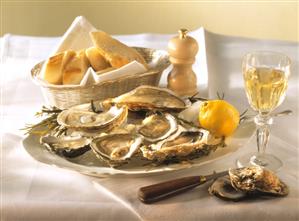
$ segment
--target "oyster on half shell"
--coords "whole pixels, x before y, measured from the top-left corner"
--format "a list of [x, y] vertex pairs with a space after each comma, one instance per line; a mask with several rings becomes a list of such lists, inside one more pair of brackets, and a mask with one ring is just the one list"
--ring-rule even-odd
[[57, 118], [57, 122], [64, 127], [79, 131], [84, 131], [84, 132], [93, 134], [95, 132], [105, 132], [110, 130], [122, 124], [126, 121], [128, 113], [127, 107], [119, 107], [113, 106], [108, 110], [100, 113], [96, 113], [84, 109], [80, 110], [79, 108], [71, 108], [67, 110], [62, 111]]
[[47, 136], [42, 136], [40, 139], [40, 143], [46, 147], [49, 150], [61, 155], [68, 157], [76, 157], [80, 155], [85, 153], [86, 151], [90, 150], [90, 146], [89, 145], [91, 141], [91, 139], [78, 135], [74, 136], [68, 136], [64, 135], [58, 137], [50, 135], [45, 135]]
[[146, 141], [153, 143], [162, 140], [168, 137], [172, 134], [178, 129], [178, 125], [176, 120], [171, 114], [165, 113], [166, 114], [160, 113], [156, 113], [146, 117], [142, 122], [142, 126], [138, 129], [138, 133], [143, 136]]
[[126, 93], [114, 98], [105, 100], [102, 104], [104, 108], [108, 108], [112, 105], [123, 105], [128, 106], [129, 109], [133, 111], [144, 110], [148, 110], [171, 111], [179, 111], [184, 109], [191, 105], [190, 100], [184, 100], [179, 97], [170, 90], [157, 87], [150, 86], [144, 85], [145, 86], [140, 86], [130, 92]]
[[[141, 147], [142, 152], [144, 157], [150, 160], [164, 161], [165, 159], [173, 157], [183, 157], [195, 152], [203, 150], [205, 146], [210, 140], [205, 139], [209, 137], [204, 134], [210, 132], [203, 130], [199, 130], [195, 128], [193, 129], [187, 129], [179, 125], [177, 131], [171, 135], [167, 138], [159, 142]], [[215, 139], [211, 137], [208, 139], [213, 139], [213, 144], [216, 145], [220, 143], [222, 139]]]
[[99, 158], [102, 158], [114, 161], [124, 161], [132, 157], [134, 153], [138, 150], [142, 143], [143, 139], [141, 136], [128, 133], [121, 133], [117, 134], [111, 134], [102, 136], [94, 139], [91, 143], [91, 147], [92, 149]]

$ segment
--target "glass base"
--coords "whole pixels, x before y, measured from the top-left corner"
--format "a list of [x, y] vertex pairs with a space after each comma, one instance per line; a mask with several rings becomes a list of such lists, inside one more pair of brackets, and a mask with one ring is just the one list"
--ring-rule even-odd
[[236, 162], [237, 167], [242, 167], [255, 166], [257, 165], [263, 167], [272, 171], [277, 171], [283, 164], [281, 160], [279, 160], [276, 156], [269, 154], [265, 154], [261, 155], [250, 153], [237, 159]]

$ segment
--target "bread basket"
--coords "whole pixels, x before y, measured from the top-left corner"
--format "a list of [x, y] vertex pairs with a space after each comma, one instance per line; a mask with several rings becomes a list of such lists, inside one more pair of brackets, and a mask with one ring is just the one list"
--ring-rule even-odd
[[42, 83], [38, 77], [41, 71], [44, 61], [35, 65], [31, 71], [32, 78], [36, 84], [40, 86], [46, 100], [49, 105], [54, 106], [60, 109], [65, 109], [78, 104], [87, 103], [93, 100], [102, 100], [108, 98], [114, 97], [127, 92], [141, 85], [148, 85], [157, 86], [159, 83], [161, 75], [164, 69], [168, 67], [170, 64], [168, 55], [166, 51], [146, 48], [135, 47], [136, 50], [144, 57], [150, 68], [146, 73], [120, 78], [116, 80], [107, 81], [92, 85], [87, 86], [73, 85], [65, 85], [62, 87], [59, 85], [54, 85]]

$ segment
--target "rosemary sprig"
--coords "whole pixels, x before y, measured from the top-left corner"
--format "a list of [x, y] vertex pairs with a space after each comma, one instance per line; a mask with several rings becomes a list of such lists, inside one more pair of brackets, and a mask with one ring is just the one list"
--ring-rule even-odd
[[51, 132], [55, 132], [61, 134], [65, 132], [65, 129], [60, 126], [57, 121], [57, 117], [58, 115], [62, 110], [59, 109], [55, 107], [48, 108], [48, 107], [43, 106], [41, 111], [36, 113], [35, 116], [40, 117], [44, 117], [45, 115], [48, 116], [39, 122], [40, 123], [34, 124], [28, 124], [23, 128], [21, 130], [25, 131], [25, 135], [28, 135], [33, 134], [42, 136]]
[[216, 93], [219, 100], [224, 100], [224, 98], [225, 94], [223, 92], [221, 96], [220, 94], [217, 90], [217, 93]]
[[180, 116], [174, 115], [173, 115], [177, 120], [182, 122], [192, 127], [198, 128], [197, 124], [196, 126], [193, 122], [191, 122], [179, 117]]
[[196, 96], [200, 93], [198, 92], [196, 93], [190, 97], [188, 98], [191, 102], [192, 103], [196, 102], [197, 101], [206, 101], [209, 99], [198, 97]]
[[91, 100], [91, 108], [94, 113], [100, 113], [104, 111], [101, 110], [97, 110], [94, 104], [94, 102], [95, 101]]
[[248, 108], [240, 114], [240, 118], [239, 122], [240, 124], [243, 120], [247, 118], [246, 113], [248, 112]]
[[[198, 92], [196, 93], [190, 97], [188, 98], [191, 102], [192, 103], [196, 102], [197, 101], [207, 101], [210, 99], [199, 97], [196, 96], [200, 93]], [[216, 95], [217, 93], [217, 98], [220, 100], [224, 100], [225, 94], [225, 93], [220, 94], [217, 90]]]

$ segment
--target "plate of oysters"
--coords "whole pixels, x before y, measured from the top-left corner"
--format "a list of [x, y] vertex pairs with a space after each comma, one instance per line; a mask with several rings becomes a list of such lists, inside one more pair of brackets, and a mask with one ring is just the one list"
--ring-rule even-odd
[[51, 57], [44, 63], [42, 68], [33, 68], [33, 79], [45, 90], [47, 99], [53, 108], [43, 107], [42, 112], [38, 114], [45, 118], [39, 123], [26, 128], [29, 135], [23, 142], [26, 151], [36, 160], [48, 164], [77, 171], [81, 173], [96, 176], [119, 175], [142, 175], [182, 169], [197, 166], [208, 163], [237, 150], [246, 143], [253, 133], [255, 127], [253, 123], [240, 123], [239, 113], [234, 107], [224, 100], [208, 100], [200, 98], [196, 95], [184, 99], [166, 88], [157, 87], [159, 82], [162, 70], [169, 66], [169, 59], [165, 54], [153, 49], [131, 48], [102, 31], [93, 31], [89, 33], [92, 47], [75, 52], [71, 50], [61, 52]]
[[[199, 112], [206, 111], [209, 102], [228, 103], [223, 100], [217, 100], [211, 101], [195, 97], [183, 99], [168, 89], [164, 88], [143, 85], [116, 97], [74, 106], [63, 110], [43, 107], [43, 113], [48, 115], [42, 122], [29, 129], [29, 135], [23, 141], [24, 149], [35, 159], [44, 163], [77, 171], [81, 173], [93, 176], [126, 175], [143, 175], [176, 170], [199, 166], [216, 160], [226, 155], [234, 152], [247, 143], [255, 130], [255, 124], [249, 121], [243, 122], [238, 120], [234, 127], [222, 127], [214, 124], [206, 124], [207, 119], [199, 117]], [[222, 132], [230, 128], [228, 133]], [[218, 105], [221, 109], [225, 106]]]

